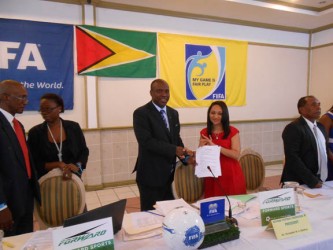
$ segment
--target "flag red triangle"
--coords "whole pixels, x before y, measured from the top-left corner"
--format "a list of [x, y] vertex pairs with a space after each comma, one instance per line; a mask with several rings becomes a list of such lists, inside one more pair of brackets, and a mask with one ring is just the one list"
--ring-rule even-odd
[[77, 58], [77, 65], [78, 73], [79, 73], [110, 56], [114, 55], [115, 53], [111, 50], [92, 37], [83, 30], [76, 26], [76, 36]]

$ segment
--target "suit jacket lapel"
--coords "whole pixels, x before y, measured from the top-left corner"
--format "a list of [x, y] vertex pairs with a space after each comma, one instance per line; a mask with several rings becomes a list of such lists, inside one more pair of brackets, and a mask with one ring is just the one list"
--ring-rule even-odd
[[25, 167], [25, 165], [23, 153], [20, 145], [14, 130], [11, 126], [11, 125], [3, 114], [0, 111], [0, 119], [2, 130], [7, 138], [5, 140], [9, 139], [8, 140], [9, 144], [13, 147], [14, 151], [19, 162], [22, 167]]
[[302, 124], [304, 128], [306, 134], [308, 134], [310, 136], [311, 140], [312, 147], [316, 150], [317, 150], [317, 142], [312, 130], [309, 127], [307, 123], [304, 119], [305, 118], [301, 117]]

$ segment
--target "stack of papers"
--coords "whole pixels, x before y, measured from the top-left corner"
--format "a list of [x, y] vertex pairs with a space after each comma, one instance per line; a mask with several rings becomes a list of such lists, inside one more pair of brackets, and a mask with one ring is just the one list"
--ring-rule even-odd
[[157, 212], [165, 216], [171, 211], [174, 209], [182, 207], [188, 208], [194, 210], [196, 210], [184, 200], [182, 198], [180, 199], [164, 201], [160, 201], [156, 202], [156, 205], [154, 206]]
[[124, 241], [127, 241], [141, 239], [157, 236], [162, 234], [162, 224], [165, 217], [170, 211], [176, 208], [181, 207], [186, 207], [194, 210], [194, 208], [192, 207], [182, 199], [176, 199], [178, 200], [160, 201], [155, 204], [156, 210], [126, 214], [125, 213], [122, 226], [123, 228], [123, 237]]
[[49, 228], [45, 230], [32, 232], [34, 233], [32, 235], [31, 237], [24, 245], [21, 249], [35, 249], [52, 250], [53, 248], [53, 237], [52, 232], [56, 229], [60, 228], [62, 227], [58, 227], [56, 228]]
[[127, 214], [124, 215], [123, 223], [122, 228], [123, 226], [123, 237], [125, 241], [135, 240], [140, 239], [147, 238], [162, 234], [162, 225], [164, 217], [158, 214], [153, 212], [148, 211], [146, 212], [139, 212]]

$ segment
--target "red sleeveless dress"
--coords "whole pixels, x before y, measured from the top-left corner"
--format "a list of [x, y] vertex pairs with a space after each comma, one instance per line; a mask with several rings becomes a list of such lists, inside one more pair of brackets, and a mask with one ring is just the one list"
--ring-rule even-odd
[[[220, 154], [220, 163], [222, 172], [222, 176], [219, 176], [217, 180], [212, 177], [206, 177], [204, 183], [204, 194], [205, 198], [217, 196], [232, 195], [246, 194], [246, 185], [245, 178], [242, 171], [239, 161], [228, 157], [224, 155]], [[228, 137], [222, 140], [224, 134], [223, 132], [218, 135], [216, 139], [215, 135], [212, 139], [213, 143], [224, 148], [231, 149], [231, 138], [239, 132], [235, 127], [230, 126], [230, 133]], [[207, 136], [207, 127], [201, 130], [200, 134]], [[220, 185], [216, 182], [219, 181]]]

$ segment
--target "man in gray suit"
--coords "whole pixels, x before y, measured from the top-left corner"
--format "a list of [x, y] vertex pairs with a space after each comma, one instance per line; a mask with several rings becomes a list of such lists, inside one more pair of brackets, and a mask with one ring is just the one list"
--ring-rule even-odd
[[137, 171], [136, 179], [140, 194], [141, 211], [154, 209], [153, 205], [158, 201], [174, 199], [172, 194], [171, 185], [173, 180], [176, 157], [184, 161], [187, 152], [180, 136], [180, 126], [178, 114], [176, 110], [166, 106], [170, 96], [168, 83], [161, 79], [156, 79], [151, 84], [150, 94], [152, 98], [150, 102], [134, 111], [133, 120], [134, 131], [139, 145], [139, 151], [137, 160], [134, 171]]
[[40, 202], [40, 195], [39, 186], [29, 152], [26, 145], [24, 129], [22, 125], [15, 118], [15, 114], [23, 112], [24, 108], [28, 101], [27, 96], [27, 92], [21, 83], [13, 80], [5, 80], [0, 83], [0, 229], [4, 230], [6, 236], [11, 236], [31, 232], [33, 231], [33, 204], [34, 197]]
[[304, 96], [298, 102], [298, 110], [301, 116], [294, 121], [287, 125], [283, 132], [282, 136], [284, 144], [285, 160], [285, 164], [280, 182], [293, 181], [308, 185], [311, 188], [320, 188], [327, 177], [327, 152], [326, 133], [322, 124], [315, 122], [319, 118], [321, 113], [320, 102], [313, 96]]

